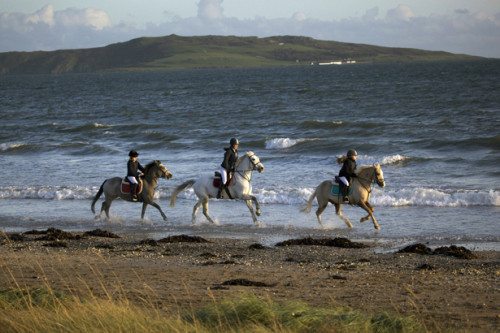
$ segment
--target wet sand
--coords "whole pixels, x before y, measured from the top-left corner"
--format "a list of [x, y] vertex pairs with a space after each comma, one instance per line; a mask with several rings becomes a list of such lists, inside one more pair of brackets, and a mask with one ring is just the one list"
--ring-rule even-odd
[[316, 306], [347, 306], [370, 313], [388, 312], [414, 316], [423, 322], [430, 331], [450, 331], [493, 332], [500, 330], [500, 254], [494, 251], [474, 252], [475, 259], [464, 259], [443, 255], [426, 255], [411, 253], [377, 253], [373, 244], [365, 243], [366, 248], [346, 248], [313, 245], [263, 246], [249, 239], [195, 239], [200, 242], [176, 242], [193, 240], [188, 237], [175, 238], [161, 241], [120, 234], [120, 238], [100, 237], [109, 235], [70, 233], [46, 234], [13, 234], [0, 236], [0, 289], [23, 287], [45, 287], [84, 296], [90, 293], [100, 297], [125, 297], [135, 303], [152, 303], [168, 311], [194, 308], [216, 299], [250, 293], [270, 298], [276, 301], [303, 301]]

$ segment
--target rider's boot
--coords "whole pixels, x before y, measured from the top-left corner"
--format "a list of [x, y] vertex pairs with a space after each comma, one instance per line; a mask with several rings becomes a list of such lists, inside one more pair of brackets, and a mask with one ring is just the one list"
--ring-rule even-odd
[[135, 184], [131, 183], [130, 186], [130, 200], [133, 201], [137, 201], [137, 197], [136, 192], [137, 184]]
[[218, 192], [217, 195], [217, 199], [221, 199], [222, 197], [222, 191], [224, 187], [224, 184], [222, 184], [222, 181], [219, 186]]
[[349, 186], [344, 186], [346, 185], [342, 186], [342, 190], [343, 200], [345, 202], [349, 202], [349, 196], [348, 198], [349, 190]]

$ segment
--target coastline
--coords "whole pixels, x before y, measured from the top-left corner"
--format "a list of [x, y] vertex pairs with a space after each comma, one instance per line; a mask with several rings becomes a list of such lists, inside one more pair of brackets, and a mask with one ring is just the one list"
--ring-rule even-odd
[[[214, 299], [222, 299], [247, 293], [281, 302], [302, 301], [314, 306], [337, 306], [348, 307], [368, 313], [386, 312], [412, 316], [423, 322], [426, 328], [432, 331], [459, 331], [492, 332], [500, 328], [500, 315], [497, 308], [498, 280], [500, 273], [500, 251], [474, 251], [475, 259], [462, 259], [440, 255], [425, 255], [393, 252], [377, 253], [373, 242], [362, 242], [369, 247], [359, 249], [321, 246], [256, 246], [253, 239], [207, 238], [207, 243], [181, 242], [173, 243], [163, 242], [158, 239], [144, 239], [132, 234], [118, 234], [119, 238], [98, 237], [75, 232], [60, 234], [55, 240], [41, 234], [17, 234], [21, 237], [0, 238], [1, 259], [0, 288], [4, 290], [18, 286], [29, 288], [48, 286], [55, 290], [77, 294], [92, 292], [96, 296], [125, 295], [132, 303], [140, 303], [144, 298], [168, 308], [176, 307], [186, 309], [201, 306]], [[225, 285], [224, 282], [237, 279], [263, 283], [262, 287]]]

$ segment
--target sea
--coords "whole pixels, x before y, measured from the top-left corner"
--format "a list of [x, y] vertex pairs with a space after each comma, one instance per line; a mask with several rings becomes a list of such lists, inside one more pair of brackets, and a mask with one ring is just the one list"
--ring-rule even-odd
[[[100, 228], [147, 238], [158, 238], [173, 234], [189, 234], [210, 237], [248, 238], [264, 244], [299, 237], [342, 237], [373, 242], [381, 249], [390, 249], [417, 242], [430, 245], [461, 245], [480, 250], [500, 250], [500, 59], [468, 62], [436, 62], [332, 65], [271, 68], [178, 70], [174, 71], [47, 75], [0, 75], [0, 231], [16, 232], [53, 227], [76, 231]], [[195, 225], [191, 225], [191, 212], [197, 198], [191, 189], [182, 193], [175, 208], [168, 204], [173, 189], [184, 182], [215, 171], [222, 161], [224, 150], [233, 136], [240, 140], [240, 155], [251, 150], [263, 161], [265, 172], [252, 174], [253, 192], [262, 205], [261, 226], [255, 226], [244, 202], [210, 200], [210, 212], [218, 224], [209, 224], [200, 211]], [[358, 166], [379, 163], [383, 170], [387, 187], [374, 185], [370, 200], [382, 230], [376, 231], [371, 222], [359, 223], [364, 211], [358, 207], [346, 205], [343, 210], [354, 226], [351, 230], [336, 216], [332, 205], [323, 214], [324, 225], [320, 226], [315, 217], [316, 201], [310, 214], [299, 212], [318, 184], [337, 175], [340, 167], [335, 161], [349, 149], [358, 150]], [[171, 180], [160, 179], [155, 198], [169, 218], [166, 223], [155, 208], [149, 206], [144, 220], [140, 220], [141, 204], [116, 200], [111, 206], [111, 220], [96, 219], [90, 209], [92, 199], [105, 179], [125, 175], [128, 153], [132, 148], [139, 152], [142, 165], [158, 159], [174, 174]]]

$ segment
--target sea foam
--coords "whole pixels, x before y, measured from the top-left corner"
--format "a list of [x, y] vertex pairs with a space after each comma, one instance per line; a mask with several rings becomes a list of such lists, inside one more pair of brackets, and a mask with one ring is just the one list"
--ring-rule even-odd
[[299, 143], [310, 140], [314, 140], [312, 139], [306, 139], [300, 138], [302, 139], [281, 138], [273, 138], [275, 139], [266, 140], [265, 144], [265, 148], [269, 150], [272, 149], [284, 149], [289, 148]]
[[[401, 189], [391, 190], [374, 187], [369, 201], [376, 206], [398, 207], [405, 206], [452, 207], [487, 206], [500, 207], [500, 191], [492, 190], [447, 190], [428, 188]], [[0, 199], [33, 199], [56, 200], [91, 200], [98, 191], [98, 187], [72, 186], [59, 187], [45, 186], [38, 187], [34, 186], [21, 187], [9, 186], [0, 188]], [[261, 204], [304, 205], [316, 188], [310, 187], [295, 188], [289, 187], [254, 188], [253, 193]], [[174, 188], [160, 186], [155, 194], [155, 199], [162, 199], [169, 198]], [[178, 194], [180, 199], [197, 200], [195, 193], [191, 188]]]

